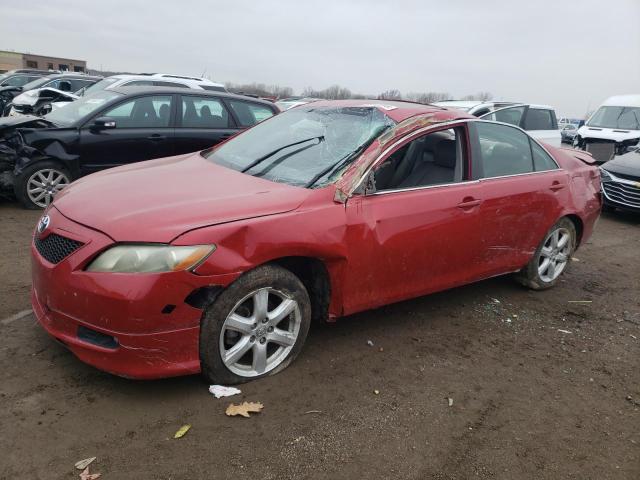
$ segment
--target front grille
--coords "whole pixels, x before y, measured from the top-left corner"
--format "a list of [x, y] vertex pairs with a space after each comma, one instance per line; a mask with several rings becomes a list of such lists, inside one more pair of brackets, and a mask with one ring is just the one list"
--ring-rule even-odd
[[36, 236], [34, 239], [35, 246], [41, 256], [51, 263], [56, 264], [61, 261], [84, 244], [78, 241], [74, 240], [55, 234], [49, 234], [46, 238], [42, 239]]
[[603, 188], [607, 197], [613, 201], [635, 208], [640, 208], [640, 187], [624, 183], [610, 181], [608, 182], [603, 182]]
[[596, 143], [586, 143], [586, 151], [590, 153], [597, 162], [601, 163], [606, 162], [610, 160], [614, 157], [615, 153], [615, 143], [611, 142], [601, 143], [600, 142]]

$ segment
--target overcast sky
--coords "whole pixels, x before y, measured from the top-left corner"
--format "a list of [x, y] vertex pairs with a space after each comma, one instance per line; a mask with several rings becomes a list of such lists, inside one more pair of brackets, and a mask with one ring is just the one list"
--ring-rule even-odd
[[555, 105], [559, 114], [581, 115], [612, 94], [640, 93], [640, 0], [433, 0], [325, 0], [307, 3], [301, 0], [148, 1], [0, 0], [0, 48], [87, 60], [90, 68], [119, 71], [158, 72], [208, 76], [216, 81], [255, 82], [288, 86], [299, 92], [308, 85], [320, 90], [337, 83], [359, 93], [374, 94], [394, 87], [402, 92], [423, 91], [449, 92], [453, 98], [480, 91], [492, 92], [495, 98]]

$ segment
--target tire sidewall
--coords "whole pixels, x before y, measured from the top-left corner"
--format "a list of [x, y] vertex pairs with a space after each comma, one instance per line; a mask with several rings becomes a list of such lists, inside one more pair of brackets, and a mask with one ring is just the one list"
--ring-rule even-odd
[[25, 208], [35, 210], [41, 210], [42, 208], [31, 201], [27, 192], [27, 183], [30, 177], [39, 170], [48, 169], [54, 169], [59, 171], [65, 175], [69, 180], [70, 183], [73, 180], [69, 170], [56, 161], [47, 160], [43, 161], [40, 161], [24, 168], [20, 174], [16, 176], [14, 184], [14, 192], [16, 197]]
[[[311, 308], [308, 293], [302, 283], [293, 273], [279, 266], [269, 264], [257, 268], [244, 274], [222, 292], [212, 304], [205, 308], [201, 322], [200, 339], [200, 357], [202, 374], [210, 383], [229, 384], [238, 384], [276, 374], [286, 368], [296, 357], [303, 347], [309, 329], [311, 317]], [[227, 369], [222, 360], [219, 347], [222, 328], [228, 315], [240, 300], [253, 291], [264, 287], [269, 287], [281, 291], [295, 300], [298, 304], [301, 316], [301, 323], [296, 342], [286, 359], [275, 368], [261, 375], [252, 377], [244, 377], [236, 374]]]

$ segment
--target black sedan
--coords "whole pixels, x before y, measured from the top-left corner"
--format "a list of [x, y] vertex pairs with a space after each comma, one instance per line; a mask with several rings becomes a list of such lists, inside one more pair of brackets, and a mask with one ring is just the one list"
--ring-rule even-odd
[[45, 208], [58, 191], [75, 179], [87, 174], [123, 164], [187, 153], [208, 148], [228, 138], [237, 132], [277, 113], [279, 109], [273, 103], [238, 95], [173, 88], [151, 87], [121, 87], [88, 95], [55, 110], [43, 117], [25, 116], [0, 119], [0, 190], [12, 188], [20, 202], [27, 208]]
[[640, 149], [636, 149], [627, 153], [618, 156], [601, 166], [601, 171], [602, 187], [604, 199], [604, 206], [610, 209], [618, 208], [631, 211], [640, 212]]

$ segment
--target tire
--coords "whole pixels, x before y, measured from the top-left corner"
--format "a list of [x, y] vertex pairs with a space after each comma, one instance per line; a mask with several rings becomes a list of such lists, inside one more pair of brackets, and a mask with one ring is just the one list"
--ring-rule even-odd
[[[17, 198], [24, 207], [28, 209], [44, 209], [52, 200], [56, 193], [72, 182], [72, 177], [69, 171], [56, 161], [46, 160], [28, 166], [16, 177], [14, 185], [14, 191]], [[37, 201], [37, 196], [41, 193], [45, 194], [41, 200]], [[36, 192], [33, 188], [43, 188], [42, 192]]]
[[[548, 231], [529, 263], [519, 272], [515, 276], [516, 280], [523, 285], [534, 290], [543, 290], [553, 287], [558, 281], [562, 273], [567, 267], [569, 263], [576, 246], [576, 229], [574, 223], [567, 218], [562, 218]], [[568, 236], [567, 243], [560, 248], [554, 246], [554, 236], [557, 231], [559, 236], [555, 238], [562, 238]], [[545, 260], [549, 260], [550, 264], [546, 270], [544, 267]]]
[[311, 306], [308, 292], [297, 276], [280, 266], [269, 264], [257, 268], [244, 274], [220, 294], [213, 304], [205, 308], [201, 323], [200, 340], [200, 357], [202, 374], [208, 382], [220, 384], [238, 384], [280, 372], [294, 360], [303, 347], [311, 322]]

